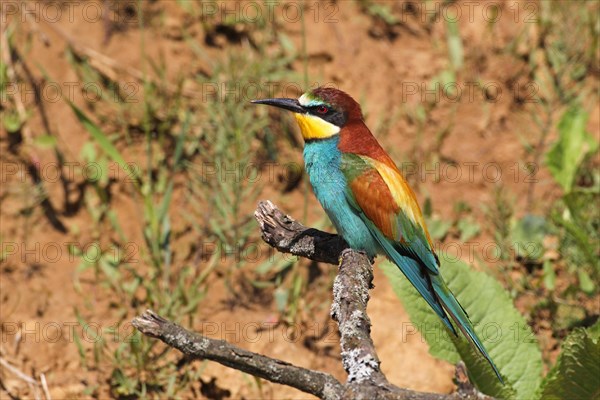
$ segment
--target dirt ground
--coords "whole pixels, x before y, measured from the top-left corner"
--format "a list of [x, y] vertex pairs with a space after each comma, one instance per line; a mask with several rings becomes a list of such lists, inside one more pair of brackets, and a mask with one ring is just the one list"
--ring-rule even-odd
[[[382, 143], [409, 176], [421, 202], [427, 197], [433, 199], [434, 215], [451, 219], [456, 202], [467, 203], [483, 230], [476, 238], [475, 254], [469, 254], [461, 244], [459, 257], [473, 263], [493, 237], [482, 206], [494, 204], [494, 189], [501, 186], [514, 197], [516, 214], [544, 213], [561, 192], [542, 165], [535, 172], [534, 195], [523, 163], [531, 160], [520, 139], [535, 142], [538, 136], [531, 116], [539, 106], [530, 95], [527, 61], [507, 55], [505, 51], [527, 25], [527, 12], [539, 12], [539, 7], [528, 10], [520, 3], [521, 15], [509, 14], [509, 5], [503, 4], [504, 13], [492, 30], [476, 4], [471, 21], [461, 20], [460, 35], [464, 44], [464, 66], [456, 78], [463, 95], [459, 101], [424, 90], [427, 83], [449, 66], [444, 21], [426, 24], [413, 17], [409, 8], [401, 8], [407, 20], [390, 27], [365, 13], [356, 1], [310, 2], [305, 27], [310, 82], [335, 85], [365, 104], [367, 125], [374, 129], [383, 118], [401, 115], [378, 133]], [[75, 309], [99, 328], [109, 327], [122, 317], [87, 275], [83, 283], [85, 297], [73, 285], [79, 261], [67, 252], [69, 242], [88, 243], [93, 239], [93, 221], [83, 207], [65, 208], [77, 200], [76, 184], [64, 190], [59, 179], [49, 177], [57, 163], [53, 150], [38, 150], [34, 156], [45, 174], [49, 197], [64, 230], [52, 223], [40, 205], [24, 216], [23, 205], [29, 201], [26, 187], [31, 181], [26, 168], [14, 151], [5, 130], [0, 138], [2, 173], [0, 233], [4, 251], [12, 253], [0, 263], [0, 299], [2, 330], [0, 356], [26, 375], [38, 377], [44, 373], [52, 399], [87, 398], [86, 387], [99, 386], [98, 398], [110, 395], [102, 369], [82, 369], [73, 331], [90, 340], [84, 347], [91, 353], [92, 334], [79, 325]], [[40, 21], [22, 22], [33, 35], [29, 40], [21, 36], [17, 41], [28, 48], [26, 62], [35, 81], [43, 82], [45, 73], [65, 88], [79, 79], [71, 68], [66, 56], [67, 38], [115, 61], [121, 66], [138, 69], [144, 56], [151, 59], [167, 58], [166, 81], [193, 74], [203, 67], [187, 43], [181, 40], [181, 24], [189, 24], [195, 40], [210, 54], [220, 55], [220, 47], [206, 45], [203, 24], [185, 17], [178, 2], [174, 1], [149, 2], [153, 18], [143, 35], [137, 25], [111, 30], [102, 22], [90, 23], [77, 5], [71, 18], [65, 10], [56, 22], [49, 20], [51, 10], [39, 7]], [[331, 297], [322, 298], [317, 313], [305, 316], [299, 337], [290, 339], [288, 328], [278, 326], [259, 335], [247, 327], [268, 324], [278, 317], [274, 301], [256, 302], [247, 307], [225, 305], [228, 295], [216, 276], [200, 308], [199, 329], [214, 337], [227, 339], [243, 347], [305, 367], [326, 371], [344, 381], [335, 326], [328, 318]], [[408, 328], [410, 321], [383, 274], [377, 268], [368, 311], [373, 324], [373, 338], [388, 379], [400, 387], [442, 393], [453, 391], [453, 366], [429, 356], [426, 343]], [[65, 154], [76, 157], [89, 137], [65, 101], [42, 98], [47, 121], [36, 111], [27, 123], [34, 138], [51, 128]], [[202, 380], [230, 392], [230, 398], [311, 398], [295, 390], [263, 381], [260, 392], [251, 377], [214, 363], [203, 364]], [[111, 202], [129, 238], [143, 243], [139, 199], [131, 196], [124, 183], [117, 181]], [[300, 217], [304, 193], [299, 189], [284, 194], [266, 187], [259, 197], [271, 199], [290, 215]], [[26, 381], [2, 365], [0, 398], [8, 398], [8, 392], [28, 399], [34, 395]], [[278, 5], [275, 9], [280, 28], [298, 48], [302, 47], [302, 22], [286, 16]], [[422, 136], [416, 121], [408, 117], [419, 104], [434, 104], [427, 116]], [[186, 221], [176, 210], [185, 206], [184, 195], [176, 192], [173, 225], [182, 232]], [[591, 108], [588, 130], [599, 137], [600, 109]], [[311, 194], [308, 223], [316, 223], [324, 214]], [[195, 233], [189, 232], [174, 246], [186, 255]], [[125, 151], [128, 161], [137, 159], [144, 149], [140, 142]], [[311, 347], [304, 339], [329, 326], [330, 330]], [[243, 49], [244, 44], [229, 43], [226, 35], [217, 36], [218, 43]], [[489, 91], [471, 86], [472, 96], [466, 94], [473, 81], [487, 82]], [[434, 148], [436, 156], [426, 164], [419, 159]], [[516, 53], [526, 54], [531, 43], [523, 41]], [[73, 101], [85, 108], [80, 91], [76, 90]], [[547, 353], [555, 357], [555, 343], [549, 339]], [[119, 332], [119, 339], [131, 334], [129, 327]], [[304, 66], [298, 60], [292, 67], [301, 72]], [[414, 141], [420, 141], [420, 152], [414, 153]], [[250, 215], [256, 204], [244, 204]], [[145, 56], [139, 51], [141, 41], [145, 41]], [[522, 312], [528, 312], [527, 301], [523, 301]], [[289, 155], [300, 162], [300, 153]], [[33, 99], [24, 102], [33, 109]], [[102, 6], [103, 2], [82, 2]], [[192, 391], [181, 396], [192, 398]], [[557, 137], [553, 131], [548, 141]]]

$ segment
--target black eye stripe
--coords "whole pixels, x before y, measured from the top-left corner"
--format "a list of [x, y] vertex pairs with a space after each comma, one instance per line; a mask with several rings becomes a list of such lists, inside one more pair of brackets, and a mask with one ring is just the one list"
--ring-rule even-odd
[[347, 113], [339, 111], [335, 111], [329, 113], [323, 117], [323, 119], [339, 127], [343, 127], [345, 124], [347, 120]]
[[[305, 108], [308, 112], [308, 113], [316, 116], [339, 127], [343, 127], [347, 120], [347, 112], [339, 111], [327, 105], [322, 104], [306, 107]], [[328, 110], [325, 112], [319, 112], [322, 107], [326, 108]]]

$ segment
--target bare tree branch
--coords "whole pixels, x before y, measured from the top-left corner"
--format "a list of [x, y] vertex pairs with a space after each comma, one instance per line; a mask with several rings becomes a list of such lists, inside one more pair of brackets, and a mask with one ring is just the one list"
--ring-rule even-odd
[[308, 258], [312, 260], [335, 264], [339, 262], [339, 272], [334, 283], [334, 297], [331, 309], [332, 318], [338, 322], [341, 337], [342, 361], [348, 376], [346, 384], [342, 384], [329, 374], [298, 367], [281, 360], [271, 358], [242, 349], [221, 340], [211, 339], [189, 331], [161, 317], [149, 310], [133, 320], [133, 325], [143, 333], [161, 340], [192, 358], [208, 359], [270, 381], [291, 386], [324, 399], [397, 399], [424, 400], [491, 399], [478, 392], [465, 380], [464, 369], [459, 391], [452, 394], [437, 394], [418, 392], [400, 388], [390, 384], [380, 369], [380, 362], [370, 335], [371, 323], [366, 311], [373, 275], [371, 260], [363, 253], [350, 249], [339, 236], [305, 227], [280, 211], [269, 201], [259, 202], [255, 216], [261, 227], [262, 237], [267, 243], [281, 251]]
[[274, 206], [272, 202], [268, 201], [260, 201], [254, 215], [261, 227], [261, 234], [264, 241], [281, 252], [288, 253], [320, 262], [338, 265], [341, 252], [349, 246], [346, 243], [340, 236], [328, 233], [312, 228], [307, 228], [282, 212]]
[[339, 381], [329, 374], [298, 367], [284, 361], [268, 357], [242, 349], [225, 341], [213, 339], [191, 332], [165, 319], [148, 309], [140, 316], [133, 319], [132, 324], [142, 333], [159, 339], [168, 345], [177, 349], [189, 357], [215, 361], [227, 366], [273, 382], [290, 386], [324, 399], [340, 399], [343, 388]]
[[345, 368], [348, 373], [348, 382], [354, 382], [361, 383], [367, 381], [382, 385], [388, 385], [387, 380], [380, 370], [380, 362], [375, 350], [374, 345], [370, 336], [371, 323], [366, 311], [369, 295], [368, 291], [372, 286], [373, 275], [371, 265], [366, 255], [349, 249], [342, 251], [339, 273], [334, 281], [333, 290], [334, 299], [331, 308], [331, 317], [338, 322], [341, 339], [342, 360]]

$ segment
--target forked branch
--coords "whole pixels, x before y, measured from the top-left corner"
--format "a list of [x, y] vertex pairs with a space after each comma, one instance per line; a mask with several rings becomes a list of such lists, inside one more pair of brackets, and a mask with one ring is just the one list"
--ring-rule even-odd
[[459, 391], [448, 395], [418, 392], [399, 388], [390, 384], [380, 369], [380, 362], [370, 336], [371, 323], [366, 311], [373, 275], [371, 262], [365, 254], [349, 249], [347, 245], [339, 236], [306, 227], [281, 212], [268, 200], [259, 203], [255, 216], [260, 225], [263, 240], [280, 251], [322, 262], [339, 265], [339, 272], [334, 283], [334, 297], [331, 309], [332, 318], [338, 322], [341, 340], [342, 362], [348, 374], [347, 382], [343, 384], [327, 373], [305, 369], [283, 361], [248, 351], [221, 340], [211, 339], [188, 330], [163, 318], [149, 310], [133, 320], [133, 325], [144, 334], [157, 338], [191, 358], [212, 360], [227, 366], [273, 382], [290, 386], [323, 399], [400, 399], [423, 400], [474, 399], [490, 399], [474, 390], [470, 384], [463, 382], [459, 387]]

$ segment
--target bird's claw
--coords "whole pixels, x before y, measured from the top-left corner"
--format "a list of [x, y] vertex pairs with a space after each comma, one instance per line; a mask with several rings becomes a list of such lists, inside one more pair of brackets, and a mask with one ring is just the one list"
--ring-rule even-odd
[[340, 266], [342, 262], [342, 260], [344, 256], [347, 252], [356, 252], [367, 257], [367, 258], [371, 264], [372, 265], [373, 265], [375, 260], [375, 256], [371, 257], [366, 251], [362, 250], [357, 250], [349, 248], [345, 248], [341, 253], [338, 259], [338, 266]]

